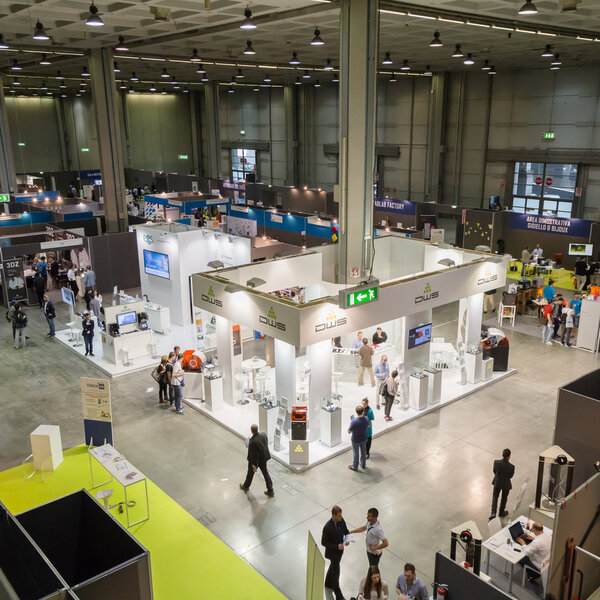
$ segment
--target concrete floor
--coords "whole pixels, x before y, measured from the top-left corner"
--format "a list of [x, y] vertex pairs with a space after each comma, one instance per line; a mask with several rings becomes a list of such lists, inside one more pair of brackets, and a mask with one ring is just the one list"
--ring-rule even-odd
[[[513, 485], [516, 490], [527, 477], [531, 481], [524, 506], [533, 500], [538, 452], [551, 445], [557, 387], [599, 367], [598, 358], [592, 354], [555, 345], [547, 346], [533, 336], [508, 331], [511, 346], [510, 362], [518, 374], [374, 440], [366, 472], [349, 472], [350, 451], [302, 474], [294, 474], [274, 461], [269, 464], [276, 488], [273, 500], [263, 495], [263, 480], [258, 476], [247, 496], [237, 488], [246, 471], [245, 448], [241, 440], [189, 407], [182, 418], [158, 405], [156, 386], [149, 371], [134, 373], [111, 382], [113, 405], [115, 446], [158, 485], [293, 600], [304, 598], [307, 530], [318, 540], [333, 504], [340, 504], [350, 529], [364, 524], [367, 508], [376, 506], [391, 546], [385, 551], [379, 568], [392, 589], [405, 561], [415, 562], [420, 577], [429, 585], [432, 580], [435, 550], [449, 551], [450, 528], [472, 518], [485, 533], [491, 493], [491, 463], [507, 445], [512, 449], [516, 472]], [[79, 376], [102, 376], [100, 372], [59, 343], [45, 337], [48, 328], [38, 308], [28, 308], [30, 344], [27, 349], [14, 350], [8, 323], [0, 331], [0, 368], [2, 387], [0, 406], [0, 469], [12, 468], [30, 454], [28, 434], [40, 423], [61, 425], [63, 448], [83, 443]], [[367, 571], [363, 533], [343, 557], [341, 583], [345, 596], [356, 595], [359, 581]], [[434, 311], [435, 335], [455, 339], [457, 304]], [[57, 302], [58, 322], [67, 321], [65, 306]]]

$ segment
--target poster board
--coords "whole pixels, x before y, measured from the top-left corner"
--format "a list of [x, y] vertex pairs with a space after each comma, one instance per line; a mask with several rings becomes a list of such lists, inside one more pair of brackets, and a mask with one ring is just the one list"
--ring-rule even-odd
[[310, 531], [309, 530], [307, 544], [307, 563], [306, 596], [306, 600], [322, 600], [323, 596], [324, 577], [325, 569], [325, 560], [321, 552]]
[[113, 444], [112, 419], [112, 414], [110, 388], [110, 380], [104, 379], [81, 377], [81, 389], [85, 439], [86, 445], [90, 445], [99, 446], [105, 443]]
[[27, 299], [26, 279], [24, 273], [23, 258], [13, 258], [2, 261], [3, 275], [3, 282], [7, 282], [4, 286], [6, 296], [5, 298], [7, 307], [12, 300], [22, 301]]

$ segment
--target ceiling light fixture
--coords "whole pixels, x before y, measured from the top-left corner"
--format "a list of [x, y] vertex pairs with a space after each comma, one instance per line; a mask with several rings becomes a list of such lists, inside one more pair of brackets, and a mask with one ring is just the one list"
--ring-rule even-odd
[[42, 57], [39, 63], [41, 65], [51, 65], [51, 63], [46, 54], [42, 54]]
[[390, 77], [389, 82], [392, 83], [397, 82], [397, 80], [396, 76], [394, 72], [393, 71]]
[[547, 58], [551, 58], [553, 57], [553, 53], [551, 45], [546, 45], [546, 47], [544, 51], [542, 52], [541, 56]]
[[410, 67], [408, 63], [407, 59], [404, 59], [403, 63], [401, 67], [401, 70], [406, 71], [410, 70]]
[[236, 79], [243, 79], [244, 77], [244, 76], [241, 69], [238, 69], [238, 73], [235, 76]]
[[256, 53], [253, 47], [252, 41], [248, 38], [246, 45], [246, 47], [243, 52], [246, 55], [252, 55], [256, 54]]
[[432, 72], [429, 64], [428, 66], [427, 64], [426, 69], [424, 72], [425, 75], [432, 75]]
[[84, 66], [82, 69], [81, 76], [84, 77], [89, 77], [90, 75], [89, 70], [88, 68]]
[[66, 89], [67, 87], [67, 86], [64, 81], [61, 81], [59, 85], [59, 88]]
[[558, 66], [562, 64], [559, 57], [559, 53], [556, 53], [552, 62], [551, 63], [552, 66]]
[[206, 74], [207, 73], [204, 73], [201, 79], [202, 82], [208, 82], [209, 80], [209, 79]]
[[113, 70], [116, 73], [120, 72], [120, 68], [119, 68], [117, 63], [115, 60]]
[[167, 68], [163, 68], [163, 71], [161, 75], [161, 78], [165, 78], [165, 79], [170, 77], [166, 69]]
[[62, 75], [60, 70], [57, 70], [57, 74], [55, 78], [58, 80], [64, 79], [64, 76]]
[[86, 21], [86, 25], [95, 27], [104, 26], [104, 22], [103, 21], [98, 13], [98, 9], [92, 1], [89, 10], [90, 15], [88, 17]]
[[461, 48], [461, 44], [457, 43], [455, 47], [455, 50], [452, 55], [453, 58], [461, 58], [465, 55], [462, 52]]
[[488, 72], [489, 75], [494, 75], [496, 74], [496, 70], [494, 65], [493, 64]]
[[520, 15], [531, 15], [536, 14], [539, 12], [538, 11], [534, 4], [532, 0], [526, 0], [522, 7], [521, 8], [518, 13]]
[[130, 78], [131, 81], [139, 81], [139, 79], [134, 71], [132, 74]]
[[308, 70], [305, 70], [302, 76], [302, 78], [307, 79], [309, 79], [311, 76]]
[[327, 58], [329, 59], [326, 59], [326, 64], [324, 68], [324, 70], [330, 71], [333, 70], [333, 66], [331, 62], [331, 59]]
[[381, 63], [381, 64], [385, 65], [389, 65], [393, 63], [392, 59], [391, 58], [391, 53], [389, 52], [385, 52], [385, 56]]
[[15, 77], [12, 82], [12, 85], [20, 85], [20, 81]]
[[9, 45], [4, 41], [3, 36], [4, 35], [0, 34], [0, 49], [8, 49], [9, 47]]
[[259, 92], [260, 91], [260, 87], [257, 85], [256, 84], [253, 88], [254, 93], [255, 92]]
[[319, 81], [320, 80], [316, 80], [314, 86], [316, 88], [321, 87], [321, 85]]
[[334, 83], [338, 83], [339, 81], [339, 74], [336, 72], [333, 73], [332, 82]]
[[249, 7], [247, 7], [244, 12], [245, 20], [240, 24], [240, 28], [245, 29], [254, 29], [257, 27], [253, 20], [252, 19], [252, 12]]
[[201, 63], [198, 67], [198, 70], [197, 68], [196, 73], [200, 74], [204, 74], [207, 72]]
[[18, 63], [17, 59], [13, 59], [13, 63], [10, 69], [14, 71], [18, 71], [22, 70], [22, 67], [18, 65]]
[[48, 89], [46, 85], [45, 81], [42, 81], [42, 83], [40, 89], [40, 90], [44, 90], [44, 91]]
[[310, 41], [310, 45], [317, 46], [324, 45], [324, 42], [320, 36], [321, 31], [317, 28], [315, 28], [314, 32], [314, 36], [311, 42]]
[[190, 58], [190, 62], [196, 63], [201, 62], [201, 59], [198, 54], [198, 50], [195, 48], [194, 47], [192, 55]]
[[270, 83], [272, 81], [270, 77], [267, 75], [265, 75], [264, 80], [263, 78], [264, 83]]
[[293, 83], [296, 85], [302, 85], [302, 80], [301, 82], [300, 76], [297, 76], [296, 81]]
[[294, 50], [292, 54], [292, 58], [289, 62], [289, 64], [295, 65], [299, 65], [300, 63], [300, 62], [298, 58], [296, 50], [295, 52]]
[[150, 92], [156, 92], [157, 88], [153, 85], [155, 84], [151, 84], [151, 85], [149, 89]]
[[125, 90], [123, 89], [127, 89], [127, 87], [124, 82], [125, 81], [121, 81], [119, 88], [120, 89]]
[[466, 59], [464, 60], [464, 64], [469, 66], [474, 64], [474, 61], [471, 53], [468, 53]]
[[125, 45], [124, 41], [124, 37], [120, 34], [118, 37], [118, 42], [114, 49], [121, 52], [125, 52], [129, 51], [129, 48]]
[[230, 94], [234, 93], [234, 90], [232, 86], [231, 85], [228, 89], [228, 93], [232, 93]]
[[134, 91], [133, 87], [130, 86], [128, 90], [128, 93], [134, 93], [135, 89]]
[[80, 87], [85, 87], [87, 86], [87, 82], [83, 80], [80, 83]]
[[444, 45], [443, 44], [440, 38], [440, 35], [439, 31], [435, 31], [433, 40], [431, 41], [430, 46], [433, 47], [441, 47]]
[[560, 68], [560, 64], [551, 64], [550, 69], [551, 70], [559, 70]]
[[33, 35], [33, 39], [38, 40], [48, 40], [50, 39], [48, 35], [46, 33], [42, 24], [38, 19], [36, 24], [35, 27]]
[[489, 66], [489, 62], [487, 59], [484, 61], [484, 65], [480, 68], [485, 71], [489, 71], [491, 68], [490, 64]]

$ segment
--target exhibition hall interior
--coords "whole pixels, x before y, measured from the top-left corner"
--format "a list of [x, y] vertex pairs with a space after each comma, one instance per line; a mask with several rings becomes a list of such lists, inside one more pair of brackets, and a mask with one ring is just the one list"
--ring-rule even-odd
[[1, 600], [191, 600], [196, 598], [322, 600], [594, 600], [600, 597], [600, 6], [599, 0], [203, 0], [97, 0], [38, 0], [0, 4], [0, 301], [4, 317], [0, 335], [0, 596]]

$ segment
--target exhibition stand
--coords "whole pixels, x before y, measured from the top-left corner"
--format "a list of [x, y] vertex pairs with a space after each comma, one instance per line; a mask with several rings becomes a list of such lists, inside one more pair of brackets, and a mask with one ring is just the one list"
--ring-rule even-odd
[[[186, 399], [188, 403], [244, 438], [250, 425], [259, 420], [259, 406], [269, 414], [266, 433], [272, 441], [272, 455], [284, 464], [302, 470], [347, 450], [350, 441], [343, 424], [348, 423], [355, 407], [366, 394], [374, 407], [378, 387], [371, 387], [367, 373], [366, 386], [357, 385], [359, 356], [352, 344], [359, 331], [370, 340], [377, 327], [382, 327], [388, 337], [382, 347], [373, 348], [377, 355], [387, 354], [390, 370], [400, 370], [398, 404], [392, 408], [392, 420], [375, 419], [375, 436], [468, 394], [512, 373], [512, 369], [497, 371], [480, 356], [474, 361], [465, 360], [465, 354], [480, 354], [483, 291], [505, 286], [506, 264], [502, 258], [389, 235], [377, 239], [373, 273], [379, 282], [367, 285], [376, 300], [365, 302], [370, 293], [352, 290], [324, 279], [324, 271], [330, 267], [330, 249], [277, 259], [192, 276], [193, 305], [214, 316], [218, 365], [222, 373], [224, 406], [212, 411], [200, 399]], [[432, 336], [432, 309], [459, 300], [457, 346]], [[270, 364], [251, 369], [243, 352], [247, 337], [243, 330], [258, 331], [274, 339], [274, 355]], [[305, 438], [294, 435], [294, 414], [303, 406]], [[344, 308], [343, 296], [351, 294], [355, 304]], [[505, 339], [501, 331], [491, 332], [488, 339]], [[341, 419], [330, 416], [341, 410]], [[299, 291], [294, 299], [288, 291]]]

